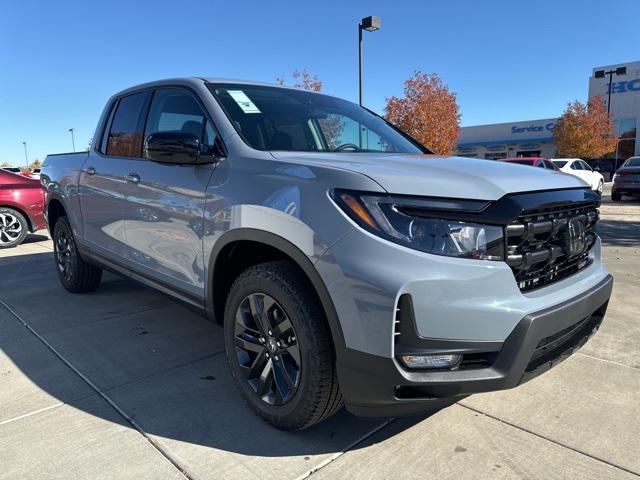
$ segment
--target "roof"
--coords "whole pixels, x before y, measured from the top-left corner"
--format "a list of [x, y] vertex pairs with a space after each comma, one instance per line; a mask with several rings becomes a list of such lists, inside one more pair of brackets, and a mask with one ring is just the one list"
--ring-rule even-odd
[[[217, 77], [176, 77], [174, 78], [169, 78], [156, 80], [132, 86], [116, 93], [115, 96], [119, 96], [125, 93], [132, 91], [166, 85], [177, 84], [185, 84], [185, 85], [205, 82], [208, 83], [222, 83], [272, 87], [300, 91], [300, 89], [284, 85], [273, 83], [236, 79]], [[305, 90], [305, 92], [327, 95], [326, 93], [316, 92], [309, 90]]]

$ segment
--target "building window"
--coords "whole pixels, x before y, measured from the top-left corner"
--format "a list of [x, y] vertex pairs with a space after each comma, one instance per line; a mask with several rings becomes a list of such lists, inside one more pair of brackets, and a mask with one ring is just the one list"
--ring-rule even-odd
[[487, 152], [489, 153], [485, 153], [484, 158], [486, 159], [495, 160], [507, 158], [507, 153], [505, 152]]
[[517, 153], [517, 157], [540, 157], [541, 153], [541, 150], [527, 150], [525, 151], [518, 151]]
[[628, 118], [626, 119], [619, 119], [615, 121], [617, 126], [618, 144], [615, 152], [612, 153], [606, 156], [610, 158], [616, 158], [620, 162], [625, 160], [635, 154], [636, 145], [637, 123], [637, 118]]

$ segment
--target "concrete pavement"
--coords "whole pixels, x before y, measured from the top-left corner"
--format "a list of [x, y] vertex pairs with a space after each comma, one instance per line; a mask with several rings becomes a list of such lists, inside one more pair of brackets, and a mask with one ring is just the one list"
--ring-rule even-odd
[[428, 418], [360, 420], [343, 411], [324, 424], [298, 434], [280, 432], [259, 421], [243, 403], [232, 384], [224, 359], [221, 329], [164, 296], [129, 281], [106, 274], [100, 289], [89, 295], [69, 295], [59, 285], [53, 265], [50, 240], [43, 236], [33, 236], [30, 242], [12, 250], [0, 251], [0, 478], [97, 478], [292, 479], [305, 477], [370, 479], [395, 478], [564, 478], [623, 479], [640, 478], [640, 322], [636, 319], [640, 303], [640, 201], [612, 204], [604, 200], [601, 225], [605, 257], [617, 281], [603, 328], [581, 351], [545, 375], [514, 390], [473, 396]]

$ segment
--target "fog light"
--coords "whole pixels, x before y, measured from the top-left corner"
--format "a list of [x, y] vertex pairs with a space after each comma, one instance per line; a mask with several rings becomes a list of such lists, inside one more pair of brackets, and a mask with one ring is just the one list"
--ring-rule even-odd
[[441, 354], [439, 355], [403, 355], [402, 359], [405, 365], [409, 368], [429, 368], [433, 369], [452, 368], [458, 365], [463, 355], [449, 354]]

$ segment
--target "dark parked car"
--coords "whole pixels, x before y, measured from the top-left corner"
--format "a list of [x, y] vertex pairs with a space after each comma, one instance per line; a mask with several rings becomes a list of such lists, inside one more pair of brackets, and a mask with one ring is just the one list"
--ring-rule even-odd
[[29, 232], [45, 228], [43, 210], [44, 198], [40, 182], [0, 169], [0, 249], [14, 247], [23, 242]]
[[640, 156], [638, 157], [632, 157], [626, 160], [624, 164], [617, 170], [613, 177], [613, 183], [611, 197], [613, 201], [620, 201], [623, 194], [632, 195], [636, 195], [640, 194]]

